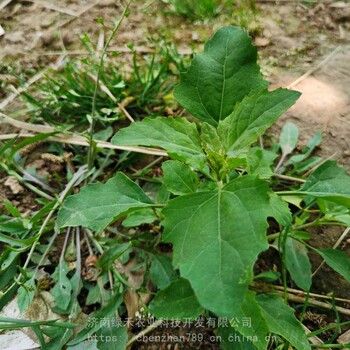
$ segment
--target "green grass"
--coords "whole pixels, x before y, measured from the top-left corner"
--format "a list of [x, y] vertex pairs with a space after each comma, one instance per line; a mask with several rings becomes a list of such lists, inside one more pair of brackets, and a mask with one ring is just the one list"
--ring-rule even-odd
[[[178, 71], [185, 69], [184, 59], [178, 54], [174, 46], [165, 44], [158, 52], [150, 55], [140, 55], [130, 47], [132, 58], [132, 70], [128, 71], [122, 57], [113, 57], [104, 63], [104, 68], [100, 78], [100, 85], [96, 98], [96, 109], [98, 116], [97, 124], [105, 126], [117, 120], [125, 119], [125, 114], [119, 109], [119, 104], [123, 105], [132, 117], [137, 120], [146, 116], [161, 115], [167, 107], [176, 108], [176, 104], [172, 96], [172, 90], [178, 79]], [[51, 71], [43, 82], [39, 85], [34, 93], [27, 93], [23, 95], [28, 103], [33, 120], [47, 122], [54, 125], [72, 125], [79, 128], [86, 126], [91, 115], [94, 92], [98, 67], [95, 57], [92, 55], [84, 58], [77, 58], [69, 60], [61, 71]]]
[[256, 9], [254, 0], [240, 0], [236, 1], [220, 0], [194, 0], [190, 1], [184, 0], [168, 0], [164, 1], [167, 5], [167, 12], [173, 14], [186, 18], [192, 21], [200, 21], [212, 19], [222, 14], [227, 15], [232, 15], [235, 24], [245, 27], [243, 24], [247, 22], [247, 17], [251, 18], [252, 14], [255, 14]]

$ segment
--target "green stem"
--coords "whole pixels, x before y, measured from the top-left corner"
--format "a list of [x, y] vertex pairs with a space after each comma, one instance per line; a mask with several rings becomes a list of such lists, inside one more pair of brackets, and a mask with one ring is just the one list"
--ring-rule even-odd
[[311, 344], [311, 347], [318, 348], [330, 349], [335, 348], [345, 349], [350, 347], [350, 343], [345, 343], [343, 344]]
[[103, 69], [105, 56], [108, 48], [112, 40], [116, 33], [119, 29], [128, 11], [131, 0], [129, 0], [122, 14], [120, 20], [116, 24], [106, 42], [101, 53], [94, 90], [92, 101], [92, 119], [90, 123], [89, 133], [88, 140], [89, 144], [88, 153], [88, 162], [87, 160], [89, 170], [93, 167], [94, 155], [95, 148], [93, 144], [93, 139], [96, 117], [96, 103], [97, 95], [100, 83], [100, 80]]
[[[104, 250], [101, 245], [95, 238], [93, 234], [90, 230], [86, 229], [85, 230], [85, 231], [101, 255], [104, 253]], [[113, 273], [117, 278], [121, 282], [129, 288], [133, 289], [133, 286], [130, 285], [129, 282], [124, 279], [119, 272], [115, 266], [113, 264], [112, 270], [113, 268]]]
[[134, 178], [135, 177], [142, 176], [146, 174], [148, 170], [152, 168], [152, 167], [163, 159], [163, 157], [161, 156], [156, 159], [143, 168], [137, 171], [136, 171], [132, 174]]

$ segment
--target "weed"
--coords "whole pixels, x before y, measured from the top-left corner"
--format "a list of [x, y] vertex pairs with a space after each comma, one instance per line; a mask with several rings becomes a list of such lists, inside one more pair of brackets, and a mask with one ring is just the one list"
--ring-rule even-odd
[[[136, 51], [130, 46], [133, 55], [132, 70], [128, 71], [123, 67], [123, 63], [116, 65], [114, 61], [117, 57], [107, 60], [104, 64], [104, 68], [100, 76], [100, 85], [95, 97], [96, 105], [97, 121], [99, 128], [109, 125], [117, 120], [125, 120], [125, 113], [120, 109], [120, 105], [126, 108], [131, 116], [136, 120], [146, 116], [159, 115], [168, 107], [176, 109], [175, 101], [170, 95], [173, 88], [177, 81], [177, 70], [173, 70], [172, 66], [183, 68], [185, 64], [173, 46], [163, 46], [159, 54], [144, 55], [141, 59]], [[32, 120], [44, 121], [54, 125], [60, 125], [73, 126], [79, 130], [84, 130], [91, 115], [94, 91], [96, 83], [97, 67], [95, 57], [89, 57], [69, 60], [62, 71], [52, 71], [39, 86], [35, 94], [24, 93], [24, 97], [31, 107], [32, 113]]]
[[193, 21], [198, 21], [209, 20], [219, 15], [223, 15], [225, 16], [230, 15], [234, 24], [244, 28], [248, 28], [249, 20], [255, 17], [256, 9], [254, 0], [226, 1], [228, 0], [197, 0], [193, 1], [179, 0], [168, 0], [163, 2], [168, 3], [169, 12], [189, 19]]
[[[314, 277], [308, 255], [309, 250], [315, 252], [332, 268], [350, 282], [349, 256], [337, 249], [317, 249], [309, 241], [308, 227], [324, 225], [350, 226], [350, 177], [332, 161], [321, 162], [312, 158], [312, 153], [321, 141], [320, 134], [316, 134], [298, 154], [294, 154], [299, 132], [295, 125], [287, 124], [281, 132], [279, 144], [267, 149], [257, 146], [258, 138], [300, 97], [298, 92], [285, 89], [269, 91], [256, 63], [257, 53], [245, 31], [229, 26], [219, 30], [207, 44], [203, 53], [195, 57], [188, 71], [181, 74], [181, 80], [174, 93], [179, 103], [199, 121], [194, 122], [182, 117], [166, 117], [146, 118], [120, 130], [111, 140], [116, 145], [158, 147], [166, 150], [170, 159], [162, 163], [161, 169], [153, 169], [161, 159], [153, 159], [130, 177], [119, 171], [103, 183], [93, 183], [82, 187], [79, 193], [67, 195], [90, 175], [84, 166], [74, 175], [56, 200], [44, 207], [35, 230], [22, 219], [14, 207], [7, 205], [8, 215], [1, 218], [6, 225], [0, 238], [7, 245], [1, 272], [5, 279], [2, 306], [19, 290], [19, 302], [22, 309], [32, 302], [37, 281], [36, 277], [50, 247], [60, 234], [64, 238], [57, 264], [51, 274], [54, 286], [50, 291], [55, 300], [54, 311], [74, 321], [84, 303], [78, 301], [84, 297], [85, 305], [98, 305], [84, 326], [73, 338], [71, 329], [64, 323], [25, 323], [34, 329], [42, 346], [46, 346], [44, 334], [49, 336], [54, 348], [73, 347], [85, 341], [93, 342], [99, 350], [109, 345], [104, 337], [113, 334], [118, 350], [132, 344], [127, 335], [128, 320], [140, 314], [156, 316], [158, 326], [162, 319], [191, 320], [204, 316], [215, 321], [216, 332], [224, 349], [229, 348], [237, 337], [250, 349], [279, 349], [292, 347], [298, 350], [309, 350], [311, 346], [301, 322], [309, 306], [316, 305], [333, 309], [338, 318], [335, 327], [344, 326], [338, 314], [342, 309], [333, 305], [318, 302], [308, 297]], [[254, 267], [260, 254], [269, 248], [275, 249], [280, 257], [279, 271], [267, 269], [255, 274]], [[55, 231], [44, 250], [36, 245], [49, 227]], [[299, 295], [305, 295], [300, 319], [296, 318], [293, 303]], [[290, 295], [289, 283], [294, 283], [300, 290], [298, 296]], [[24, 326], [20, 321], [2, 320], [13, 328]], [[145, 293], [156, 294], [149, 304], [142, 297]], [[19, 265], [19, 255], [28, 253], [24, 265]], [[41, 261], [33, 263], [34, 252], [41, 252]], [[11, 152], [14, 142], [8, 142], [3, 153]], [[10, 221], [21, 229], [16, 233]], [[57, 220], [51, 220], [59, 207]], [[26, 237], [19, 233], [27, 230]], [[142, 277], [136, 282], [135, 275]]]

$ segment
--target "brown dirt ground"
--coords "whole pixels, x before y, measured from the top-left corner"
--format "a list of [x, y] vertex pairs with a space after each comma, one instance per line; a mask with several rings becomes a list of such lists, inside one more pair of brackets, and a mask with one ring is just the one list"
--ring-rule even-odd
[[[327, 59], [314, 73], [304, 79], [293, 88], [304, 93], [296, 105], [282, 117], [272, 132], [277, 135], [280, 127], [288, 120], [295, 122], [301, 129], [300, 137], [302, 145], [319, 129], [323, 131], [324, 139], [319, 152], [321, 156], [333, 158], [350, 170], [350, 34], [350, 3], [338, 1], [319, 1], [316, 5], [308, 6], [297, 1], [281, 2], [271, 2], [257, 1], [258, 14], [253, 23], [248, 26], [260, 53], [260, 61], [264, 73], [274, 86], [287, 86], [323, 61], [333, 52], [332, 57]], [[6, 34], [0, 37], [0, 98], [4, 98], [12, 93], [19, 85], [19, 76], [27, 79], [56, 61], [65, 48], [71, 55], [84, 54], [80, 38], [86, 32], [96, 43], [102, 31], [95, 19], [101, 16], [109, 26], [121, 15], [120, 1], [110, 0], [65, 0], [53, 2], [12, 0], [0, 13], [0, 23]], [[164, 36], [176, 44], [180, 51], [187, 54], [192, 52], [193, 48], [197, 51], [216, 29], [225, 24], [237, 23], [235, 16], [225, 15], [204, 23], [191, 23], [179, 17], [163, 14], [164, 4], [159, 1], [150, 1], [150, 6], [145, 6], [146, 2], [138, 0], [132, 3], [129, 16], [111, 45], [125, 51], [125, 44], [132, 42], [142, 54], [155, 48], [156, 42]], [[26, 189], [17, 194], [11, 193], [10, 187], [4, 185], [8, 177], [2, 177], [0, 181], [0, 198], [10, 200], [24, 212], [33, 209], [35, 205]], [[330, 271], [325, 269], [316, 288], [320, 291], [328, 291], [334, 287], [338, 294], [350, 298], [349, 289], [339, 282], [338, 277], [329, 278]], [[329, 247], [339, 237], [339, 232], [323, 232], [321, 246], [325, 244]], [[208, 344], [204, 347], [189, 344], [184, 348], [215, 348]], [[12, 110], [18, 106], [16, 101], [6, 106], [6, 110]], [[132, 348], [147, 349], [155, 348], [142, 344]], [[167, 344], [166, 349], [179, 348], [174, 344]], [[131, 54], [125, 53], [125, 59], [129, 59]]]

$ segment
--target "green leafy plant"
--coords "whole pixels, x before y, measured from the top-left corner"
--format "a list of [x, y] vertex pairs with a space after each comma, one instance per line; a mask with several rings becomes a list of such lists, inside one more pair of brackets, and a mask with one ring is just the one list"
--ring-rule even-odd
[[[350, 177], [332, 161], [304, 164], [300, 172], [298, 166], [309, 158], [320, 141], [320, 134], [316, 135], [298, 155], [292, 155], [298, 139], [297, 127], [289, 124], [283, 128], [278, 145], [266, 150], [258, 145], [257, 140], [299, 97], [299, 92], [283, 89], [269, 90], [257, 64], [257, 52], [245, 31], [229, 26], [221, 29], [207, 43], [203, 52], [194, 58], [188, 71], [181, 74], [181, 80], [174, 93], [177, 100], [197, 121], [184, 117], [164, 117], [146, 118], [120, 130], [111, 140], [115, 145], [156, 147], [164, 149], [170, 158], [162, 163], [162, 175], [146, 177], [147, 171], [136, 171], [132, 179], [120, 171], [103, 183], [93, 183], [82, 188], [80, 192], [65, 198], [57, 217], [56, 229], [65, 229], [68, 238], [70, 230], [76, 230], [76, 251], [80, 252], [80, 228], [93, 243], [99, 258], [95, 266], [100, 269], [96, 285], [83, 281], [88, 292], [87, 303], [99, 303], [101, 308], [89, 316], [99, 319], [126, 314], [122, 302], [124, 294], [145, 291], [146, 282], [135, 288], [123, 268], [133, 255], [133, 271], [141, 271], [153, 281], [155, 296], [145, 308], [157, 318], [193, 319], [201, 315], [230, 319], [228, 326], [216, 328], [223, 349], [237, 348], [229, 339], [238, 334], [248, 339], [238, 345], [245, 349], [286, 349], [290, 346], [298, 350], [312, 349], [301, 323], [306, 308], [313, 303], [306, 298], [300, 320], [296, 317], [292, 302], [288, 303], [288, 286], [291, 282], [307, 293], [311, 289], [314, 274], [308, 256], [310, 249], [320, 255], [325, 262], [349, 282], [350, 260], [346, 254], [336, 249], [319, 249], [309, 243], [310, 234], [306, 231], [309, 227], [323, 225], [350, 226]], [[82, 287], [78, 277], [78, 269], [68, 269], [63, 252], [54, 274], [55, 286], [52, 292], [56, 297], [56, 313], [77, 315], [78, 304], [75, 299]], [[256, 263], [263, 252], [270, 248], [282, 257], [279, 271], [255, 271]], [[110, 333], [111, 329], [98, 323], [86, 325], [67, 345], [73, 347], [92, 336]], [[125, 348], [127, 327], [115, 329], [122, 339], [117, 348]], [[251, 328], [235, 323], [234, 318], [251, 318]], [[291, 176], [306, 171], [311, 174], [306, 178]], [[102, 349], [110, 345], [100, 340], [96, 347]], [[22, 276], [22, 284], [30, 282], [30, 277]], [[273, 342], [269, 337], [271, 333], [277, 336]], [[3, 241], [15, 245], [18, 241]], [[280, 150], [280, 159], [274, 167]], [[21, 245], [30, 244], [23, 239]], [[111, 290], [104, 288], [109, 282]]]
[[[299, 287], [308, 291], [311, 285], [311, 270], [305, 242], [293, 235], [296, 228], [288, 203], [288, 196], [296, 196], [310, 205], [320, 199], [350, 208], [350, 178], [333, 162], [326, 162], [314, 171], [302, 186], [292, 191], [274, 192], [271, 180], [272, 174], [261, 170], [271, 168], [274, 158], [268, 156], [263, 149], [251, 147], [257, 140], [299, 97], [299, 92], [282, 89], [269, 91], [256, 63], [257, 53], [246, 33], [234, 27], [223, 27], [206, 45], [203, 53], [195, 57], [189, 70], [181, 75], [181, 82], [175, 89], [175, 96], [181, 105], [201, 122], [195, 123], [183, 118], [149, 118], [121, 130], [112, 139], [113, 144], [159, 147], [167, 151], [171, 159], [163, 164], [163, 183], [172, 198], [164, 204], [147, 197], [141, 188], [120, 172], [105, 184], [92, 184], [66, 200], [58, 216], [58, 227], [83, 225], [99, 233], [118, 218], [151, 207], [159, 213], [164, 231], [161, 238], [163, 242], [171, 243], [173, 248], [172, 264], [182, 277], [173, 281], [154, 298], [149, 309], [158, 317], [196, 317], [205, 309], [217, 316], [233, 317], [239, 315], [251, 317], [256, 329], [234, 328], [244, 336], [258, 334], [259, 342], [252, 344], [260, 350], [267, 347], [266, 335], [270, 332], [280, 335], [298, 350], [311, 349], [308, 340], [292, 309], [277, 295], [251, 290], [254, 278], [253, 267], [259, 255], [269, 247], [267, 235], [268, 218], [275, 218], [281, 232], [275, 235], [292, 278]], [[336, 250], [318, 251], [328, 264], [346, 277], [350, 262], [344, 253]], [[285, 128], [281, 136], [282, 156], [285, 160], [297, 143], [288, 136], [294, 133]]]

